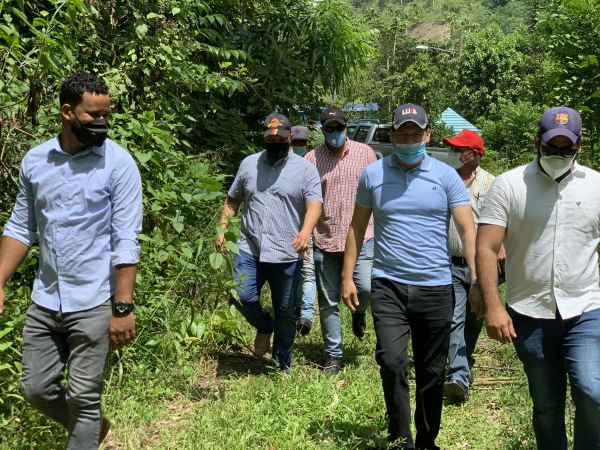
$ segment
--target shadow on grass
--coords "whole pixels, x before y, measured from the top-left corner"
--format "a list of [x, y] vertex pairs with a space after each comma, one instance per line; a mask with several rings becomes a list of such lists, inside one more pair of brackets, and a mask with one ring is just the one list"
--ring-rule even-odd
[[257, 376], [266, 374], [271, 371], [271, 361], [265, 358], [258, 358], [252, 355], [219, 353], [217, 359], [216, 378], [237, 378], [244, 377], [248, 375]]
[[353, 422], [325, 419], [311, 422], [306, 432], [308, 437], [317, 444], [324, 443], [338, 449], [360, 449], [364, 450], [374, 448], [386, 449], [388, 445], [388, 441], [386, 437], [387, 431], [379, 427], [377, 422], [373, 420], [366, 424], [362, 424]]

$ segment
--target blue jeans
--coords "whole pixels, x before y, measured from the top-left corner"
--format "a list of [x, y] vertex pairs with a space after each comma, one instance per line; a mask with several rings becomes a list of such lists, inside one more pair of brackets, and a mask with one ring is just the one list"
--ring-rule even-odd
[[[341, 277], [343, 265], [344, 252], [327, 252], [315, 247], [314, 252], [315, 269], [317, 284], [320, 319], [326, 354], [330, 357], [342, 357], [342, 334], [339, 313], [339, 306], [341, 299]], [[371, 303], [371, 274], [373, 262], [373, 238], [363, 245], [354, 270], [353, 277], [358, 292], [359, 305], [356, 309], [356, 313], [365, 313]]]
[[[449, 353], [448, 357], [449, 363], [446, 373], [446, 381], [459, 380], [464, 386], [469, 387], [472, 381], [471, 370], [475, 363], [473, 355], [483, 324], [484, 319], [477, 320], [477, 314], [471, 312], [470, 304], [468, 298], [470, 287], [471, 273], [467, 265], [451, 264], [453, 284], [455, 295], [455, 307], [451, 330]], [[505, 283], [505, 278], [499, 278], [499, 284]]]
[[[302, 260], [291, 263], [268, 263], [260, 262], [259, 258], [240, 250], [240, 255], [234, 255], [235, 278], [237, 283], [240, 284], [240, 274], [245, 274], [246, 280], [236, 290], [240, 299], [240, 304], [236, 304], [237, 308], [250, 324], [260, 333], [267, 334], [274, 332], [272, 357], [274, 366], [284, 370], [289, 370], [296, 331], [296, 319], [295, 314], [296, 298], [302, 266]], [[267, 280], [270, 287], [275, 318], [260, 304], [260, 292]]]
[[296, 307], [300, 309], [300, 317], [312, 321], [313, 319], [315, 307], [315, 300], [317, 288], [316, 286], [314, 266], [314, 249], [311, 235], [311, 241], [310, 246], [311, 250], [310, 261], [304, 261], [301, 273], [301, 280], [297, 297], [297, 302]]
[[600, 308], [569, 319], [562, 319], [557, 309], [556, 319], [538, 319], [519, 314], [509, 307], [508, 312], [512, 320], [517, 337], [513, 341], [518, 357], [522, 362], [528, 379], [530, 395], [533, 401], [533, 424], [538, 448], [546, 450], [564, 450], [568, 448], [565, 424], [565, 405], [567, 389], [567, 374], [570, 381], [572, 398], [576, 408], [574, 426], [574, 450], [600, 449]]

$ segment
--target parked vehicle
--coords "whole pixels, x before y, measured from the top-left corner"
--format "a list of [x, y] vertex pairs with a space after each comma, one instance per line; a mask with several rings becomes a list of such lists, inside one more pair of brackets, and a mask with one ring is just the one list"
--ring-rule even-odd
[[[378, 160], [395, 152], [394, 148], [390, 140], [389, 134], [392, 123], [380, 124], [378, 119], [366, 119], [358, 122], [349, 124], [347, 134], [349, 139], [369, 145], [374, 150]], [[427, 153], [432, 157], [444, 163], [448, 162], [447, 153], [448, 155], [448, 148], [427, 147]]]

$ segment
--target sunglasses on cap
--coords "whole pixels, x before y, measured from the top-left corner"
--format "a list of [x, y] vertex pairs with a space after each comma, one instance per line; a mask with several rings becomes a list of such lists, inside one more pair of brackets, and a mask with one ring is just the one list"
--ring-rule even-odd
[[545, 144], [541, 144], [540, 149], [541, 147], [541, 154], [544, 156], [551, 156], [560, 155], [566, 158], [573, 158], [577, 153], [579, 149], [579, 140], [575, 147], [571, 147], [561, 148]]
[[324, 127], [324, 130], [328, 132], [329, 133], [336, 131], [337, 131], [341, 132], [345, 130], [346, 126], [346, 124], [340, 124], [342, 125], [334, 126], [336, 127], [329, 125]]

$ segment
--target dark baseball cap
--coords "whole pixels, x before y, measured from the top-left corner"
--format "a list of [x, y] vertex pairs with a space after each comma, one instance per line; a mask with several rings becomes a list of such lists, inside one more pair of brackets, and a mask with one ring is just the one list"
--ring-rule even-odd
[[565, 136], [575, 143], [581, 138], [582, 126], [582, 120], [579, 114], [576, 110], [563, 106], [550, 108], [544, 113], [540, 121], [540, 127], [538, 135], [544, 142], [548, 142], [553, 138], [557, 136]]
[[285, 115], [275, 112], [269, 115], [264, 122], [264, 131], [263, 135], [264, 137], [276, 135], [277, 136], [288, 137], [291, 131], [291, 124], [289, 120]]
[[292, 140], [296, 139], [309, 140], [310, 140], [310, 132], [308, 128], [304, 126], [298, 126], [293, 126], [291, 132], [292, 130]]
[[337, 121], [341, 123], [346, 123], [347, 119], [346, 115], [344, 111], [338, 107], [330, 107], [325, 109], [321, 115], [320, 121], [323, 126], [327, 126], [330, 122]]
[[406, 122], [411, 121], [415, 123], [424, 129], [429, 125], [428, 117], [425, 111], [421, 106], [410, 103], [398, 107], [394, 112], [393, 117], [392, 125], [394, 129], [396, 129]]

